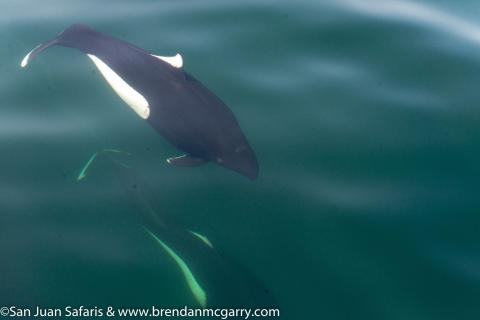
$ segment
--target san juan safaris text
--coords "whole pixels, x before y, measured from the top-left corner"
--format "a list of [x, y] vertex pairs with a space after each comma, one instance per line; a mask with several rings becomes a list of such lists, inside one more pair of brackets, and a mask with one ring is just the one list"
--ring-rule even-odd
[[92, 317], [115, 316], [115, 309], [111, 306], [104, 308], [95, 307], [87, 308], [83, 306], [79, 306], [75, 307], [71, 306], [67, 306], [62, 309], [60, 308], [43, 308], [39, 307], [29, 308], [23, 308], [15, 306], [8, 307], [4, 307], [0, 309], [0, 313], [2, 316], [15, 317], [83, 317]]

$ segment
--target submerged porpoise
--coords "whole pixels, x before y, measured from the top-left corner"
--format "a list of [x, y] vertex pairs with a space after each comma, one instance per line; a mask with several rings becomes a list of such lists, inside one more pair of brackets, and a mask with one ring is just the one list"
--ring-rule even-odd
[[100, 151], [96, 153], [82, 170], [80, 175], [83, 180], [98, 155], [113, 165], [115, 174], [119, 179], [127, 193], [133, 205], [132, 213], [140, 225], [144, 227], [146, 234], [150, 237], [162, 248], [166, 255], [176, 263], [194, 299], [200, 307], [237, 308], [278, 308], [277, 302], [268, 288], [253, 273], [240, 263], [219, 249], [216, 243], [212, 241], [205, 235], [186, 227], [178, 222], [175, 215], [162, 208], [155, 194], [134, 169], [113, 158], [111, 152]]
[[20, 64], [25, 68], [33, 58], [47, 48], [56, 45], [78, 49], [86, 54], [93, 62], [116, 93], [143, 119], [177, 148], [186, 154], [167, 159], [168, 163], [178, 166], [195, 166], [208, 162], [212, 162], [241, 174], [253, 180], [257, 178], [259, 170], [257, 159], [231, 110], [213, 93], [183, 69], [183, 58], [179, 55], [168, 57], [154, 55], [125, 41], [103, 34], [85, 25], [74, 24], [49, 41], [39, 45], [27, 54]]

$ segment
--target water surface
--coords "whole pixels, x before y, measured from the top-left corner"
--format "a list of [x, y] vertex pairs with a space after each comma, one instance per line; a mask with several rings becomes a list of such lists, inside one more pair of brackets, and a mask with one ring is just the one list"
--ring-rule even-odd
[[[279, 304], [284, 319], [471, 319], [480, 316], [480, 226], [478, 193], [480, 125], [479, 97], [480, 68], [480, 3], [472, 0], [419, 2], [384, 0], [298, 1], [101, 1], [14, 1], [3, 2], [0, 23], [0, 74], [0, 255], [0, 305], [49, 306], [73, 305], [164, 306], [195, 304], [175, 265], [132, 221], [130, 203], [109, 165], [101, 162], [82, 184], [74, 181], [82, 166], [92, 153], [107, 146], [133, 152], [136, 168], [152, 186], [163, 209], [177, 216], [179, 221], [207, 235], [223, 251], [234, 257], [266, 284]], [[169, 166], [164, 159], [180, 153], [133, 113], [110, 89], [88, 58], [76, 51], [56, 46], [35, 59], [25, 71], [18, 64], [29, 50], [77, 21], [161, 55], [183, 54], [185, 68], [222, 98], [235, 113], [258, 156], [262, 169], [256, 183], [214, 165], [182, 169]]]

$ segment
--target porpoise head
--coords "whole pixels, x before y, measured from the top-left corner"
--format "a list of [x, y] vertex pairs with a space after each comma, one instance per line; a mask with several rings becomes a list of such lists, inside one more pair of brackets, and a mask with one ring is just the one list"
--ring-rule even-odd
[[215, 161], [217, 164], [237, 172], [251, 179], [251, 180], [255, 180], [258, 176], [259, 171], [259, 167], [258, 162], [254, 153], [251, 148], [248, 144], [241, 144], [234, 149], [227, 152], [223, 152], [221, 156], [216, 158]]
[[22, 68], [26, 67], [31, 60], [36, 56], [46, 49], [52, 46], [57, 45], [68, 47], [76, 48], [85, 52], [87, 52], [89, 47], [92, 43], [92, 39], [93, 39], [100, 34], [98, 32], [85, 25], [79, 24], [74, 24], [69, 27], [60, 33], [54, 38], [37, 46], [26, 55], [23, 59], [21, 63]]

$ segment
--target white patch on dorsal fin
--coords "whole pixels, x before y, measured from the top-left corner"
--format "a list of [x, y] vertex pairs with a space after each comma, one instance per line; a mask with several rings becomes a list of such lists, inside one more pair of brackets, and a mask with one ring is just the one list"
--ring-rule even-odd
[[170, 57], [155, 55], [151, 54], [152, 56], [157, 58], [163, 61], [168, 63], [174, 67], [177, 68], [182, 68], [183, 66], [183, 60], [182, 56], [178, 53], [174, 56]]
[[148, 119], [150, 112], [149, 104], [146, 99], [126, 82], [116, 73], [107, 65], [100, 59], [93, 55], [87, 53], [87, 55], [94, 63], [106, 80], [117, 94], [121, 97], [121, 99], [129, 105], [140, 117], [144, 119]]
[[213, 246], [210, 240], [205, 236], [201, 234], [194, 231], [188, 230], [189, 232], [198, 238], [204, 243], [208, 246], [212, 248], [213, 248]]

